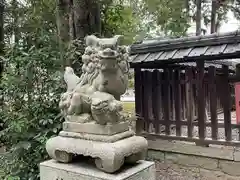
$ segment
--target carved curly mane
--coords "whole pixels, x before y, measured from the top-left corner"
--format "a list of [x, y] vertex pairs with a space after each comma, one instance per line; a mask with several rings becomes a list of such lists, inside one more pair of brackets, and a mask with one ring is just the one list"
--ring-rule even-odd
[[[117, 42], [111, 41], [107, 44], [102, 44], [100, 43], [98, 38], [94, 36], [88, 36], [86, 40], [86, 43], [87, 47], [82, 57], [83, 64], [82, 71], [83, 72], [80, 78], [80, 85], [84, 85], [86, 84], [93, 85], [94, 80], [98, 77], [101, 71], [101, 67], [105, 64], [108, 64], [102, 60], [105, 58], [100, 57], [99, 53], [101, 50], [101, 52], [108, 48], [109, 46], [114, 47]], [[114, 61], [123, 74], [127, 74], [129, 70], [128, 57], [126, 49], [126, 47], [122, 46], [118, 46], [118, 48], [114, 49], [118, 57], [117, 60]]]
[[[100, 66], [100, 65], [99, 61], [96, 61], [96, 54], [93, 52], [85, 52], [82, 58], [86, 60], [83, 60], [83, 65], [82, 70], [83, 72], [80, 78], [80, 84], [83, 85], [87, 84], [92, 85], [94, 80], [96, 79], [99, 74], [100, 70], [96, 67]], [[95, 63], [94, 61], [95, 59]]]

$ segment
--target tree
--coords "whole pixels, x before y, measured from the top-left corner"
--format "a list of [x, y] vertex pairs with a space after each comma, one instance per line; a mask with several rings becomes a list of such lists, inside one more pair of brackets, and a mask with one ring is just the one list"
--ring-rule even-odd
[[201, 27], [202, 13], [201, 14], [202, 8], [202, 0], [196, 0], [196, 8], [197, 6], [196, 15], [196, 35], [201, 35], [201, 31], [202, 31]]
[[[0, 56], [3, 56], [4, 54], [4, 2], [5, 4], [4, 0], [0, 0]], [[3, 58], [0, 58], [0, 79], [1, 81], [3, 71], [4, 61], [3, 63]]]
[[211, 33], [217, 32], [216, 31], [216, 18], [217, 8], [217, 4], [216, 0], [212, 0], [212, 4], [211, 19]]
[[[39, 163], [49, 158], [46, 152], [45, 147], [46, 140], [53, 136], [57, 135], [61, 128], [61, 124], [63, 118], [58, 107], [58, 103], [61, 93], [64, 92], [64, 84], [62, 81], [62, 68], [63, 64], [60, 58], [61, 56], [66, 57], [71, 56], [74, 51], [69, 51], [66, 53], [69, 40], [61, 39], [63, 46], [62, 52], [59, 51], [59, 39], [58, 28], [56, 24], [56, 2], [47, 0], [26, 0], [26, 3], [13, 0], [6, 4], [6, 19], [5, 23], [6, 33], [6, 37], [5, 58], [7, 62], [0, 84], [3, 94], [5, 98], [3, 106], [0, 110], [0, 116], [5, 125], [4, 129], [0, 131], [0, 139], [6, 147], [7, 151], [5, 155], [0, 157], [0, 169], [4, 170], [4, 177], [0, 179], [10, 179], [33, 180], [39, 179], [39, 171], [38, 167]], [[106, 6], [106, 12], [104, 16], [101, 20], [108, 29], [100, 28], [107, 34], [111, 34], [117, 32], [127, 34], [128, 29], [127, 26], [134, 27], [131, 23], [133, 17], [130, 10], [125, 5], [113, 6], [111, 4]], [[92, 33], [85, 30], [92, 22], [77, 31], [79, 36], [74, 31], [76, 38], [82, 38], [81, 31], [86, 31], [86, 35]], [[120, 17], [114, 16], [114, 11], [122, 13]], [[128, 24], [121, 25], [124, 19], [127, 19]], [[14, 43], [12, 40], [17, 33], [17, 39]], [[93, 13], [87, 13], [87, 18]], [[81, 28], [74, 25], [74, 29]], [[94, 31], [91, 26], [91, 31]]]
[[[0, 83], [2, 80], [2, 76], [4, 68], [4, 61], [3, 57], [4, 53], [4, 26], [3, 28], [4, 22], [4, 16], [3, 18], [4, 10], [4, 1], [2, 0], [0, 2], [0, 57], [1, 55], [0, 60]], [[3, 88], [4, 87], [0, 86], [0, 106], [1, 108], [3, 107], [4, 97], [2, 91], [3, 93]], [[3, 122], [1, 118], [0, 120], [0, 130], [2, 130], [3, 126]], [[3, 110], [0, 110], [0, 112], [1, 111]]]
[[83, 39], [86, 35], [91, 34], [101, 35], [100, 9], [100, 6], [99, 1], [95, 0], [86, 0], [82, 1], [76, 0], [58, 0], [57, 4], [58, 14], [57, 18], [58, 24], [59, 35], [60, 37], [63, 41], [67, 41], [77, 39]]
[[230, 9], [234, 12], [235, 16], [239, 21], [240, 19], [240, 0], [234, 0], [234, 1], [230, 7]]
[[160, 26], [160, 30], [164, 32], [164, 34], [171, 36], [182, 36], [186, 35], [187, 30], [189, 26], [188, 15], [188, 10], [185, 10], [189, 7], [187, 6], [186, 5], [186, 1], [172, 0], [173, 1], [163, 0], [143, 0], [144, 4], [143, 6], [145, 11], [142, 12], [147, 12], [146, 15], [149, 16], [148, 20], [154, 24], [156, 23], [158, 27], [159, 26]]

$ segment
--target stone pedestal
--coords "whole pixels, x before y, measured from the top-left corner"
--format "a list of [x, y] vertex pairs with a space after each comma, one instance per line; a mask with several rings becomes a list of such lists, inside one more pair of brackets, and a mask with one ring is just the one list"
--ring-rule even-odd
[[[124, 163], [124, 162], [129, 163], [134, 163], [140, 160], [145, 159], [147, 148], [147, 141], [145, 138], [138, 136], [133, 136], [119, 140], [115, 142], [105, 142], [88, 140], [69, 137], [58, 136], [48, 140], [46, 144], [46, 148], [48, 153], [50, 157], [60, 162], [71, 163], [75, 155], [79, 155], [88, 156], [92, 157], [95, 161], [96, 166], [103, 171], [110, 173], [112, 173], [120, 169]], [[113, 137], [112, 135], [108, 137]]]
[[51, 161], [46, 161], [40, 164], [40, 180], [155, 180], [155, 166], [153, 162], [145, 161], [140, 161], [134, 165], [125, 165], [120, 171], [113, 174], [109, 174], [101, 171], [94, 166], [88, 163], [81, 162], [79, 163], [74, 163], [68, 164], [60, 163], [54, 160], [49, 160]]
[[121, 168], [124, 163], [134, 163], [140, 160], [145, 160], [148, 144], [146, 139], [140, 136], [135, 136], [134, 132], [129, 130], [128, 123], [126, 122], [121, 122], [113, 124], [100, 125], [93, 122], [91, 123], [80, 123], [70, 122], [69, 120], [63, 123], [63, 131], [59, 132], [59, 136], [49, 139], [46, 144], [46, 149], [48, 153], [51, 158], [60, 162], [67, 163], [71, 163], [76, 156], [82, 155], [86, 157], [91, 157], [95, 162], [96, 167], [101, 170], [108, 173], [113, 173], [117, 171]]

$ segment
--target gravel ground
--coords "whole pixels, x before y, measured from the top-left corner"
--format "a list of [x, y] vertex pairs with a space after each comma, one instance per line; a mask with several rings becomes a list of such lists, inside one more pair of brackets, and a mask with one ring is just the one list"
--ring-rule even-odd
[[156, 180], [240, 180], [240, 177], [236, 177], [230, 176], [221, 172], [215, 171], [211, 171], [203, 169], [195, 168], [185, 167], [181, 165], [173, 164], [167, 164], [162, 162], [156, 161], [155, 160], [156, 168]]
[[[223, 128], [218, 128], [218, 139], [225, 139], [225, 129]], [[233, 129], [232, 132], [232, 140], [239, 140], [239, 134], [238, 129]], [[206, 127], [206, 136], [207, 138], [211, 138], [212, 134], [212, 131], [210, 127]], [[198, 127], [194, 127], [193, 130], [193, 137], [198, 137]], [[182, 136], [187, 136], [187, 131], [188, 133], [187, 127], [182, 127]], [[176, 130], [174, 127], [171, 132], [171, 135], [175, 135], [176, 134]]]
[[[232, 111], [231, 113], [232, 123], [236, 123], [236, 111]], [[218, 114], [218, 119], [224, 119], [224, 114], [222, 113], [220, 114]]]

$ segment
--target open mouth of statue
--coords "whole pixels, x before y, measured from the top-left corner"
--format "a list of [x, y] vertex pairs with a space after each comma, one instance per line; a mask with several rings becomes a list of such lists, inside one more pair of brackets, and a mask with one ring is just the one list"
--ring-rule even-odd
[[99, 52], [99, 56], [106, 59], [110, 59], [117, 58], [118, 54], [117, 52], [109, 48], [105, 49], [104, 50]]

